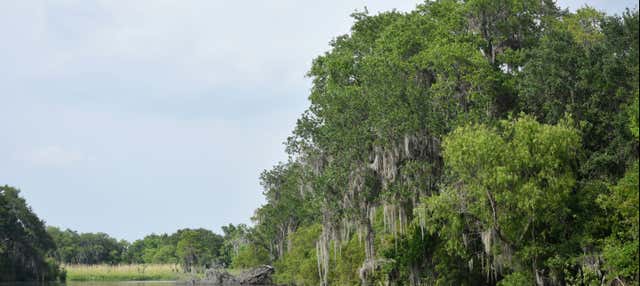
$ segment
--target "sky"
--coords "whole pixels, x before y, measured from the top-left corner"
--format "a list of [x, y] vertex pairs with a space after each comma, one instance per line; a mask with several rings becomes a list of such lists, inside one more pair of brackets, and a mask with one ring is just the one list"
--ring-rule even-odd
[[[106, 0], [7, 0], [0, 3], [0, 183], [17, 187], [38, 216], [48, 224], [84, 232], [105, 232], [119, 239], [135, 240], [151, 233], [170, 233], [182, 228], [205, 228], [220, 232], [220, 226], [230, 223], [249, 223], [254, 210], [264, 202], [258, 178], [260, 172], [287, 158], [283, 144], [306, 105], [311, 81], [305, 77], [313, 58], [328, 50], [331, 38], [347, 33], [352, 22], [349, 14], [366, 6], [371, 13], [394, 9], [408, 11], [421, 1], [338, 0], [312, 1], [280, 0], [276, 1], [168, 0], [111, 1]], [[621, 13], [625, 7], [637, 7], [636, 1], [591, 1], [565, 0], [558, 3], [559, 7], [575, 9], [587, 4], [610, 13]]]

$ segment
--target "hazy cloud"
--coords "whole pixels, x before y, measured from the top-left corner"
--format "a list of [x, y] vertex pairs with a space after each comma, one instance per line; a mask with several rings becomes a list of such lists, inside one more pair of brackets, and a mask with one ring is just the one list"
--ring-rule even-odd
[[56, 168], [73, 166], [75, 164], [89, 160], [89, 158], [81, 153], [70, 150], [66, 150], [58, 146], [47, 146], [42, 148], [36, 149], [24, 155], [23, 160], [28, 164], [38, 167], [52, 167]]

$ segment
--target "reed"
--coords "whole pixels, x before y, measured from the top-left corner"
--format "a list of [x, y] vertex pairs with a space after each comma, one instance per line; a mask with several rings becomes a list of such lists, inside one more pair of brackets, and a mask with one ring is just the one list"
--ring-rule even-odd
[[182, 272], [180, 265], [174, 264], [132, 264], [110, 265], [84, 265], [70, 264], [64, 266], [67, 272], [67, 280], [72, 281], [129, 281], [158, 280], [183, 280], [190, 275]]

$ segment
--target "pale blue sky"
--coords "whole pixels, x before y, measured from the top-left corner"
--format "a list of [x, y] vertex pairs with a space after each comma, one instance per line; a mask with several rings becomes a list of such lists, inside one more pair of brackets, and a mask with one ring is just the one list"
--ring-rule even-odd
[[[349, 13], [366, 6], [373, 12], [396, 8], [403, 11], [411, 10], [419, 1], [375, 1], [371, 0], [325, 1], [184, 1], [17, 0], [0, 2], [0, 161], [0, 183], [18, 187], [37, 214], [49, 224], [86, 232], [102, 231], [119, 238], [134, 240], [150, 233], [172, 232], [183, 227], [202, 227], [219, 231], [219, 227], [228, 223], [248, 223], [254, 209], [263, 202], [258, 177], [260, 171], [286, 158], [282, 143], [289, 134], [298, 116], [305, 109], [310, 82], [304, 76], [313, 58], [328, 49], [328, 43], [333, 37], [348, 32], [351, 22]], [[613, 13], [620, 13], [625, 7], [637, 5], [635, 1], [591, 1], [589, 5]], [[560, 1], [560, 7], [580, 8], [586, 1]]]

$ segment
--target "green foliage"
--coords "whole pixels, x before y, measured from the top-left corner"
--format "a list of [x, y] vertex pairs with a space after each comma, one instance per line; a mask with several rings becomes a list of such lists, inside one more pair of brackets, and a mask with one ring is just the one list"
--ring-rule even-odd
[[599, 197], [599, 202], [609, 211], [609, 215], [613, 218], [612, 223], [612, 232], [610, 236], [606, 238], [603, 251], [603, 255], [607, 266], [611, 272], [610, 279], [618, 278], [627, 281], [639, 281], [638, 273], [640, 272], [639, 265], [638, 251], [639, 247], [639, 223], [640, 219], [639, 215], [640, 211], [639, 190], [639, 164], [637, 160], [623, 178], [612, 188], [612, 192], [606, 196]]
[[70, 230], [62, 231], [55, 227], [48, 227], [47, 231], [53, 238], [57, 247], [52, 253], [57, 262], [68, 264], [109, 264], [113, 265], [126, 263], [153, 264], [181, 264], [184, 271], [190, 271], [195, 265], [198, 269], [222, 265], [227, 258], [222, 254], [224, 240], [222, 236], [205, 229], [182, 229], [170, 235], [166, 234], [151, 234], [130, 244], [125, 241], [118, 241], [103, 233], [80, 233]]
[[118, 241], [104, 233], [78, 233], [69, 229], [62, 231], [58, 228], [49, 226], [47, 229], [48, 234], [52, 237], [56, 245], [56, 250], [52, 253], [58, 262], [68, 264], [117, 264], [123, 262], [122, 258], [128, 246], [127, 241]]
[[568, 29], [573, 36], [575, 42], [586, 47], [597, 43], [603, 40], [604, 36], [601, 25], [605, 18], [605, 14], [591, 7], [586, 6], [576, 11], [575, 14], [571, 14], [564, 17], [564, 20]]
[[280, 282], [308, 283], [289, 269], [291, 261], [306, 262], [309, 252], [288, 253], [296, 247], [287, 245], [287, 237], [298, 237], [297, 230], [320, 223], [323, 229], [316, 240], [320, 284], [394, 283], [452, 285], [521, 285], [542, 281], [546, 284], [587, 284], [608, 279], [627, 284], [637, 284], [638, 278], [637, 234], [638, 86], [638, 11], [627, 11], [621, 16], [609, 16], [588, 6], [573, 13], [559, 10], [552, 1], [521, 0], [515, 1], [489, 0], [457, 1], [427, 1], [409, 13], [387, 12], [376, 15], [356, 12], [350, 34], [335, 37], [328, 52], [316, 58], [308, 74], [313, 81], [308, 109], [299, 120], [286, 146], [292, 160], [262, 174], [267, 204], [256, 211], [255, 226], [247, 243], [270, 252], [270, 260], [281, 264]]
[[[284, 256], [290, 246], [290, 240], [289, 235], [295, 232], [299, 226], [315, 222], [317, 215], [317, 208], [314, 207], [312, 198], [300, 183], [305, 175], [301, 164], [292, 162], [278, 164], [270, 170], [263, 171], [260, 177], [260, 182], [264, 189], [266, 204], [257, 209], [253, 218], [257, 225], [251, 230], [242, 230], [243, 243], [251, 242], [255, 247], [262, 248], [259, 252], [266, 251], [269, 255], [269, 262]], [[238, 245], [233, 246], [237, 251]]]
[[292, 248], [279, 260], [274, 264], [276, 271], [275, 282], [280, 283], [293, 283], [296, 285], [318, 285], [319, 281], [319, 276], [317, 272], [316, 243], [318, 237], [321, 231], [321, 227], [318, 223], [307, 227], [300, 228], [295, 232], [290, 234], [287, 239], [291, 240]]
[[219, 264], [220, 250], [224, 241], [221, 236], [205, 229], [184, 229], [177, 232], [178, 241], [175, 247], [175, 253], [181, 263], [186, 271], [190, 271], [195, 266], [203, 266], [206, 268]]
[[178, 258], [175, 253], [175, 249], [178, 242], [179, 236], [177, 232], [171, 235], [164, 234], [160, 235], [155, 234], [147, 235], [143, 239], [137, 240], [131, 243], [124, 254], [123, 260], [129, 263], [178, 263]]
[[248, 238], [251, 231], [248, 226], [244, 224], [240, 224], [236, 226], [231, 224], [222, 227], [223, 233], [223, 244], [221, 247], [220, 252], [219, 261], [221, 265], [226, 267], [231, 265], [233, 257], [238, 255], [241, 247], [249, 243]]
[[498, 286], [511, 286], [528, 285], [532, 285], [532, 283], [531, 283], [534, 279], [529, 272], [514, 272], [504, 277], [498, 284]]
[[365, 258], [364, 248], [364, 244], [361, 238], [354, 234], [345, 245], [341, 245], [339, 249], [333, 249], [331, 256], [332, 260], [331, 261], [332, 268], [330, 273], [331, 281], [338, 285], [356, 285], [360, 283], [359, 274], [359, 270]]
[[[354, 23], [349, 34], [336, 36], [329, 51], [315, 58], [308, 74], [313, 83], [309, 97], [310, 105], [298, 121], [286, 146], [289, 160], [263, 172], [260, 177], [266, 201], [253, 215], [254, 227], [227, 225], [222, 237], [203, 230], [181, 230], [171, 235], [150, 235], [129, 245], [97, 234], [91, 236], [51, 229], [59, 248], [54, 253], [59, 261], [180, 262], [186, 269], [214, 264], [244, 268], [273, 262], [278, 282], [305, 285], [405, 284], [418, 285], [584, 285], [603, 282], [638, 285], [638, 192], [639, 12], [628, 10], [620, 16], [609, 16], [588, 6], [573, 12], [559, 10], [550, 0], [429, 0], [407, 13], [395, 11], [369, 15], [366, 11], [353, 13]], [[81, 238], [104, 246], [93, 258], [76, 245]], [[6, 252], [6, 246], [0, 244], [0, 253]]]
[[20, 190], [5, 185], [0, 187], [0, 281], [54, 281], [60, 279], [64, 280], [64, 273], [55, 261], [47, 256], [51, 251], [55, 250], [55, 243], [51, 236], [46, 232], [44, 222], [38, 218], [20, 195]]
[[237, 255], [233, 257], [231, 267], [238, 269], [242, 269], [254, 267], [265, 264], [268, 264], [270, 261], [269, 253], [263, 248], [256, 247], [254, 244], [242, 245], [239, 250]]
[[[567, 208], [571, 193], [575, 186], [575, 180], [572, 163], [577, 157], [580, 141], [579, 133], [566, 122], [553, 126], [538, 123], [530, 117], [525, 116], [514, 121], [502, 121], [498, 128], [490, 128], [484, 125], [472, 125], [454, 130], [444, 141], [443, 154], [448, 171], [448, 182], [441, 194], [426, 200], [426, 213], [422, 214], [433, 232], [437, 232], [443, 239], [448, 241], [450, 251], [462, 257], [468, 257], [470, 240], [480, 241], [494, 268], [501, 269], [501, 273], [495, 273], [494, 278], [511, 270], [541, 268], [556, 243], [566, 237], [571, 217]], [[468, 230], [482, 235], [476, 237], [470, 236], [464, 240]]]
[[628, 115], [629, 119], [629, 128], [631, 133], [636, 139], [637, 141], [640, 137], [640, 133], [639, 122], [640, 121], [639, 116], [640, 111], [639, 107], [640, 105], [639, 98], [640, 94], [637, 90], [635, 98], [627, 110]]

